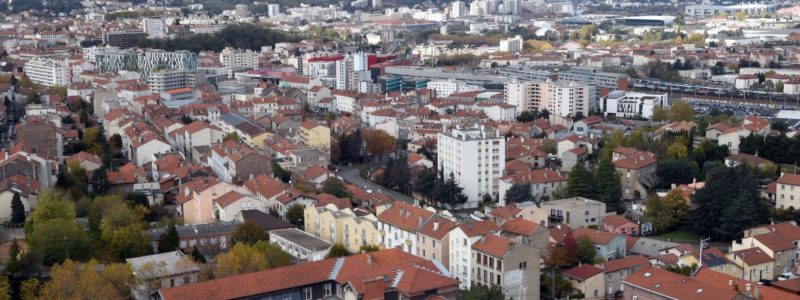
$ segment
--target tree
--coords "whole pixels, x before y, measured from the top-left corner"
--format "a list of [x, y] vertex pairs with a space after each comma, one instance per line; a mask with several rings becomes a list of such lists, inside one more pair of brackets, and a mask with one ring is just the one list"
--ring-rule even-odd
[[273, 162], [272, 167], [273, 177], [282, 181], [287, 184], [291, 179], [292, 174], [291, 171], [288, 171], [282, 168], [277, 162]]
[[91, 179], [91, 183], [93, 190], [94, 194], [104, 194], [108, 191], [109, 185], [107, 178], [107, 171], [104, 164], [97, 169], [93, 172]]
[[36, 227], [48, 221], [57, 219], [74, 222], [76, 217], [75, 207], [72, 201], [66, 198], [64, 194], [51, 189], [48, 189], [41, 193], [37, 199], [37, 207], [30, 215], [26, 224], [25, 230], [26, 236], [30, 237]]
[[659, 160], [657, 164], [657, 176], [659, 179], [659, 187], [664, 188], [668, 188], [673, 184], [686, 184], [691, 182], [697, 176], [700, 171], [695, 163], [687, 159], [682, 159], [680, 160]]
[[26, 97], [26, 103], [29, 104], [42, 104], [41, 99], [38, 93], [33, 91], [31, 91]]
[[362, 245], [359, 250], [362, 253], [366, 253], [378, 251], [380, 250], [380, 246], [376, 245], [368, 244], [364, 244], [366, 245]]
[[342, 181], [335, 177], [330, 177], [323, 182], [322, 192], [333, 195], [340, 198], [348, 197], [348, 193]]
[[531, 122], [535, 120], [537, 116], [537, 113], [526, 110], [520, 113], [516, 118], [518, 122], [523, 122], [523, 123], [527, 122]]
[[206, 263], [206, 261], [205, 256], [200, 253], [196, 245], [194, 245], [191, 254], [191, 256], [194, 261], [202, 263]]
[[597, 169], [595, 171], [593, 180], [595, 184], [595, 188], [597, 199], [606, 204], [607, 209], [612, 210], [620, 210], [620, 200], [622, 196], [622, 191], [619, 172], [617, 172], [609, 158], [600, 159]]
[[334, 258], [347, 256], [352, 255], [344, 245], [340, 243], [336, 243], [330, 248], [329, 252], [326, 256], [326, 258]]
[[540, 144], [539, 149], [542, 151], [549, 154], [556, 154], [557, 152], [557, 144], [554, 140], [548, 139], [546, 139]]
[[37, 299], [37, 295], [39, 292], [41, 284], [38, 279], [34, 278], [29, 278], [31, 279], [26, 280], [21, 283], [20, 290], [20, 296], [22, 300], [33, 300]]
[[462, 299], [465, 300], [501, 300], [506, 299], [502, 289], [499, 285], [493, 285], [489, 287], [485, 285], [473, 285], [468, 291], [464, 291]]
[[683, 121], [692, 121], [694, 118], [694, 111], [690, 104], [683, 101], [673, 101], [670, 108], [670, 122]]
[[14, 273], [19, 269], [19, 260], [21, 252], [21, 248], [18, 243], [17, 239], [13, 239], [12, 243], [9, 247], [9, 259], [6, 265], [6, 271]]
[[690, 265], [670, 265], [665, 268], [668, 271], [686, 276], [690, 276], [693, 271], [697, 268], [697, 264], [693, 263], [690, 267]]
[[679, 160], [687, 156], [688, 154], [688, 148], [684, 145], [680, 143], [674, 143], [670, 145], [669, 145], [667, 149], [667, 157], [673, 160]]
[[109, 243], [110, 253], [120, 260], [122, 260], [133, 257], [137, 257], [152, 254], [152, 248], [150, 244], [150, 238], [143, 229], [141, 225], [137, 223], [134, 223], [118, 229], [114, 232]]
[[579, 236], [576, 240], [578, 250], [577, 253], [579, 260], [584, 263], [590, 264], [594, 264], [597, 256], [597, 252], [594, 244], [590, 238], [586, 236]]
[[767, 207], [760, 197], [760, 192], [753, 171], [745, 165], [741, 165], [734, 168], [720, 167], [713, 170], [707, 175], [705, 187], [697, 191], [693, 198], [693, 203], [698, 207], [690, 212], [687, 219], [687, 227], [698, 235], [710, 237], [715, 240], [729, 241], [741, 237], [743, 231], [766, 221]]
[[175, 224], [170, 224], [165, 232], [159, 237], [158, 250], [159, 253], [174, 251], [179, 248], [179, 244], [180, 240], [179, 235], [175, 226]]
[[12, 216], [11, 217], [11, 222], [17, 224], [23, 223], [25, 220], [25, 211], [24, 206], [21, 200], [20, 193], [15, 191], [12, 198], [11, 205]]
[[674, 189], [667, 193], [663, 198], [656, 195], [651, 196], [646, 203], [645, 219], [652, 224], [655, 231], [662, 232], [678, 225], [685, 218], [689, 211], [689, 205], [687, 200], [679, 189]]
[[594, 190], [592, 174], [587, 171], [583, 164], [577, 163], [572, 169], [568, 177], [567, 184], [567, 190], [570, 197], [577, 197], [594, 198]]
[[374, 129], [376, 130], [367, 130], [361, 133], [361, 135], [366, 145], [366, 149], [369, 154], [374, 155], [379, 157], [386, 154], [392, 152], [395, 148], [396, 140], [390, 135], [382, 130]]
[[11, 298], [11, 287], [9, 281], [9, 279], [4, 275], [0, 275], [0, 300], [10, 300]]
[[506, 192], [504, 199], [506, 204], [523, 202], [528, 201], [534, 200], [533, 198], [531, 184], [529, 183], [514, 183]]
[[263, 241], [259, 241], [252, 245], [241, 243], [237, 243], [226, 253], [217, 255], [215, 258], [217, 265], [214, 274], [217, 278], [240, 274], [265, 270], [270, 268], [284, 266], [289, 264], [290, 257], [277, 246]]
[[223, 140], [224, 142], [231, 141], [239, 141], [239, 136], [237, 132], [231, 132], [224, 136]]
[[127, 264], [107, 264], [100, 272], [96, 261], [92, 260], [85, 264], [81, 264], [71, 260], [67, 260], [63, 264], [53, 266], [51, 280], [42, 285], [38, 295], [39, 299], [124, 299], [130, 296], [130, 287], [135, 285], [132, 272]]
[[774, 91], [778, 93], [783, 93], [784, 89], [784, 85], [783, 81], [778, 81], [774, 86]]
[[302, 226], [302, 220], [304, 216], [304, 211], [305, 209], [303, 205], [295, 203], [287, 208], [287, 210], [284, 216], [285, 219], [296, 226]]
[[379, 183], [391, 189], [405, 194], [409, 194], [411, 186], [411, 168], [405, 155], [401, 153], [397, 158], [390, 160], [386, 167], [383, 175], [378, 179]]
[[234, 242], [239, 243], [239, 242], [252, 245], [260, 241], [269, 241], [269, 236], [265, 229], [253, 221], [249, 220], [241, 224], [237, 226], [237, 227], [233, 234], [233, 238]]
[[93, 247], [92, 246], [91, 240], [86, 231], [79, 227], [77, 223], [73, 220], [53, 219], [36, 225], [35, 229], [28, 239], [32, 251], [36, 251], [41, 253], [45, 264], [61, 263], [68, 258], [77, 259], [83, 259], [89, 256]]

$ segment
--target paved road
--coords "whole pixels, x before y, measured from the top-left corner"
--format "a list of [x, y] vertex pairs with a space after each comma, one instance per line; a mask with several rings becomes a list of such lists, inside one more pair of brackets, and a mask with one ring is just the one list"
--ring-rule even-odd
[[357, 185], [361, 187], [365, 187], [374, 191], [379, 191], [389, 196], [395, 200], [403, 201], [409, 203], [414, 203], [414, 200], [408, 196], [394, 191], [372, 182], [368, 181], [364, 179], [359, 176], [359, 169], [355, 167], [345, 167], [341, 166], [338, 170], [337, 174], [341, 177], [346, 181], [353, 184]]

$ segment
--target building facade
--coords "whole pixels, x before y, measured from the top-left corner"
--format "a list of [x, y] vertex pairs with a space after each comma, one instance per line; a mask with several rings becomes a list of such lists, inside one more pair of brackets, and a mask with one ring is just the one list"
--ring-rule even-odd
[[448, 132], [439, 133], [437, 143], [439, 168], [447, 178], [451, 173], [455, 180], [462, 188], [468, 199], [465, 203], [457, 204], [455, 208], [477, 208], [486, 194], [494, 198], [498, 196], [500, 178], [503, 174], [505, 166], [505, 140], [498, 130], [493, 130], [482, 126], [467, 128], [458, 127]]

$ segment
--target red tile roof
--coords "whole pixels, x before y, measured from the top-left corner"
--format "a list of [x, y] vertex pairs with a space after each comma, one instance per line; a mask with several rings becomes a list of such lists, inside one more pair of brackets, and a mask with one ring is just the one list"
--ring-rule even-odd
[[540, 225], [530, 221], [521, 218], [517, 218], [506, 222], [501, 227], [503, 231], [519, 235], [528, 236], [534, 233], [540, 226]]
[[502, 258], [516, 245], [515, 241], [498, 235], [490, 234], [477, 241], [472, 245], [472, 249], [495, 257]]
[[645, 266], [650, 266], [650, 263], [648, 259], [641, 255], [633, 255], [618, 259], [609, 261], [603, 264], [602, 267], [606, 272], [614, 272], [619, 270]]
[[655, 293], [666, 296], [673, 299], [690, 300], [708, 300], [712, 299], [719, 300], [734, 299], [738, 294], [731, 288], [722, 288], [709, 284], [675, 273], [653, 267], [648, 267], [639, 270], [628, 277], [625, 282], [638, 288]]
[[423, 208], [399, 201], [393, 202], [391, 207], [383, 211], [378, 217], [380, 221], [397, 226], [405, 230], [415, 232], [419, 227], [423, 221], [428, 219], [434, 213]]
[[[738, 285], [740, 291], [745, 291], [747, 285], [752, 283], [746, 280], [742, 279], [719, 272], [713, 270], [708, 268], [702, 268], [695, 274], [694, 278], [698, 281], [724, 289], [733, 289], [732, 285]], [[779, 300], [797, 298], [798, 296], [781, 290], [777, 288], [763, 285], [761, 285], [760, 290], [761, 300]], [[772, 281], [773, 286], [776, 286], [785, 281]]]
[[563, 273], [564, 276], [581, 280], [586, 280], [592, 277], [604, 272], [603, 270], [592, 265], [588, 264], [582, 264], [578, 266], [565, 271]]
[[754, 248], [743, 249], [736, 251], [732, 252], [733, 258], [734, 260], [738, 259], [741, 260], [748, 265], [752, 266], [767, 263], [773, 261], [773, 259], [758, 247], [752, 247]]

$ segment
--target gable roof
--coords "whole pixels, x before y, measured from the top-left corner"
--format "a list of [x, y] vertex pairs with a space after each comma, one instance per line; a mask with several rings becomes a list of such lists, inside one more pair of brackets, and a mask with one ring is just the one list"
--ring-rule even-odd
[[603, 264], [602, 267], [605, 272], [614, 272], [619, 270], [632, 268], [635, 267], [650, 266], [650, 263], [648, 259], [641, 255], [633, 255], [618, 259], [609, 261]]
[[516, 244], [516, 241], [497, 235], [493, 234], [489, 234], [477, 241], [472, 245], [472, 249], [500, 258], [504, 257]]
[[391, 207], [383, 211], [378, 217], [380, 221], [394, 225], [408, 231], [416, 231], [424, 220], [428, 219], [434, 213], [423, 208], [399, 201], [393, 202]]
[[732, 289], [725, 289], [712, 285], [684, 276], [664, 270], [653, 267], [646, 267], [635, 272], [628, 277], [624, 282], [639, 288], [674, 299], [688, 300], [731, 299], [737, 297], [737, 293]]
[[596, 275], [603, 273], [603, 269], [601, 269], [589, 264], [580, 264], [580, 265], [567, 270], [563, 272], [563, 276], [564, 275], [568, 277], [577, 279], [582, 280], [586, 280]]
[[540, 227], [539, 224], [520, 218], [516, 218], [511, 220], [504, 223], [501, 227], [503, 231], [519, 235], [528, 236], [532, 234]]

